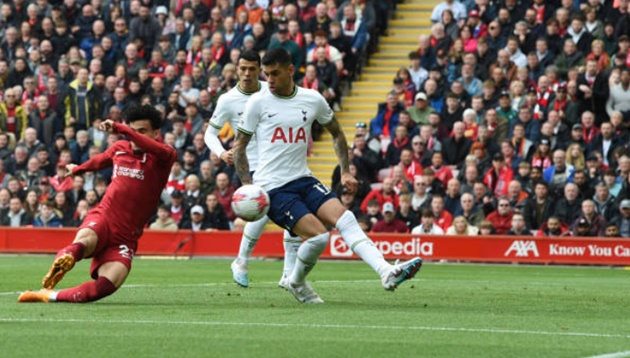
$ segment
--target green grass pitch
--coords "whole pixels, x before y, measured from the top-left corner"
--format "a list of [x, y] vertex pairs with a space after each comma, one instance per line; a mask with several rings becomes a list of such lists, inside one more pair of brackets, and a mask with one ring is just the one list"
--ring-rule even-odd
[[[255, 261], [250, 264], [251, 288], [244, 289], [232, 284], [228, 260], [171, 260], [135, 259], [131, 275], [121, 290], [100, 302], [82, 305], [64, 304], [17, 304], [18, 291], [37, 287], [52, 260], [51, 256], [1, 256], [0, 261], [0, 353], [3, 357], [358, 357], [583, 357], [630, 351], [630, 271], [618, 268], [448, 264], [426, 263], [416, 279], [403, 285], [394, 293], [384, 291], [374, 273], [362, 262], [320, 262], [310, 276], [314, 288], [327, 303], [320, 305], [303, 305], [277, 286], [282, 264], [277, 261]], [[69, 287], [88, 279], [89, 260], [78, 264], [60, 284], [60, 288]]]

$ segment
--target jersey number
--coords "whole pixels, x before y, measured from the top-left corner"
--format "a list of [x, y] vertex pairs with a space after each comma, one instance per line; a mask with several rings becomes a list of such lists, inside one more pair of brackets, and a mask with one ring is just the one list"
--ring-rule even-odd
[[124, 257], [126, 258], [133, 259], [133, 257], [134, 253], [132, 249], [128, 248], [128, 246], [126, 245], [120, 245], [119, 247], [120, 249], [119, 254]]
[[321, 183], [318, 183], [314, 185], [314, 188], [321, 192], [322, 194], [327, 195], [332, 191], [325, 185]]

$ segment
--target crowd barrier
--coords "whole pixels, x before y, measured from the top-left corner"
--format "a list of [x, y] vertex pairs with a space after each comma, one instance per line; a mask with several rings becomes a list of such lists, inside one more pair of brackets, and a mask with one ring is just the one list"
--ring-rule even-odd
[[[500, 236], [483, 237], [449, 236], [426, 236], [402, 234], [372, 234], [371, 238], [387, 259], [405, 259], [420, 255], [426, 260], [452, 260], [478, 262], [505, 262], [551, 264], [572, 264], [617, 265], [630, 266], [630, 239], [588, 238], [551, 238]], [[146, 230], [139, 242], [138, 255], [148, 255], [234, 257], [238, 251], [241, 233], [228, 231], [196, 232], [182, 230], [171, 232]], [[73, 240], [76, 230], [72, 229], [0, 228], [0, 253], [54, 253]], [[254, 257], [282, 258], [283, 254], [282, 231], [264, 232], [253, 253]], [[329, 259], [356, 259], [356, 257], [338, 234], [332, 234], [330, 244], [321, 257]]]

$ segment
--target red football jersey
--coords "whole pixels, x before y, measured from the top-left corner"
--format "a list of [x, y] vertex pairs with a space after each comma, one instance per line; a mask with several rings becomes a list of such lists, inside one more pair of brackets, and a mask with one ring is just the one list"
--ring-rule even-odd
[[113, 166], [112, 180], [105, 193], [104, 197], [95, 209], [107, 215], [109, 224], [120, 234], [138, 237], [149, 218], [153, 215], [159, 202], [160, 196], [167, 182], [172, 165], [177, 159], [177, 153], [174, 148], [145, 136], [137, 133], [125, 125], [114, 123], [114, 130], [118, 133], [124, 135], [143, 150], [139, 152], [134, 152], [130, 142], [122, 140], [116, 142], [103, 153], [99, 154], [73, 170], [76, 175]]

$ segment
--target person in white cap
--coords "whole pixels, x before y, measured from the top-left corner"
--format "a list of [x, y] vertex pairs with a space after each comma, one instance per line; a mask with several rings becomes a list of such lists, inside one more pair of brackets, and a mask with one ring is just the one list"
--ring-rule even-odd
[[429, 115], [437, 110], [430, 106], [429, 107], [427, 95], [423, 92], [418, 92], [415, 96], [415, 100], [414, 105], [407, 108], [412, 120], [418, 125], [422, 125], [429, 124]]
[[190, 220], [185, 221], [180, 225], [180, 229], [186, 229], [194, 231], [199, 231], [211, 229], [211, 225], [205, 220], [205, 213], [203, 208], [199, 205], [196, 205], [191, 208], [190, 213]]

